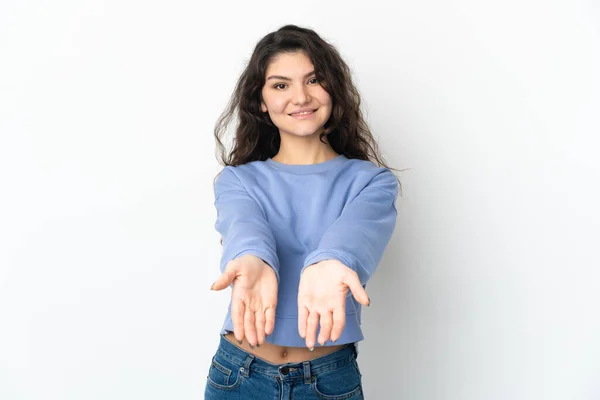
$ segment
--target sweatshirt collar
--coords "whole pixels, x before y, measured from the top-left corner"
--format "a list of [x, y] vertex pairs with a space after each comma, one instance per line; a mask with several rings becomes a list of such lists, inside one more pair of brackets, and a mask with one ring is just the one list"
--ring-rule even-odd
[[320, 163], [303, 165], [299, 164], [285, 164], [274, 160], [270, 158], [264, 161], [274, 168], [288, 172], [299, 174], [306, 174], [320, 172], [328, 170], [342, 163], [348, 159], [342, 154], [336, 157], [326, 161]]

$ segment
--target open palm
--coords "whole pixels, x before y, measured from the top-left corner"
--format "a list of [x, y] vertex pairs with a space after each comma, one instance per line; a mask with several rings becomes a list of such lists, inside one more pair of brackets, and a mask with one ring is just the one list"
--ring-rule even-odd
[[248, 254], [230, 261], [227, 265], [223, 273], [210, 289], [215, 290], [221, 290], [232, 284], [231, 315], [234, 328], [234, 336], [240, 343], [245, 336], [251, 346], [263, 344], [266, 336], [273, 332], [275, 321], [275, 311], [277, 302], [278, 284], [276, 275], [273, 269], [261, 259], [255, 256]]
[[298, 298], [298, 328], [300, 336], [305, 339], [306, 346], [312, 350], [316, 343], [316, 335], [320, 324], [318, 341], [322, 346], [328, 340], [335, 342], [341, 335], [346, 322], [345, 312], [346, 296], [349, 289], [358, 302], [368, 306], [370, 302], [368, 295], [362, 286], [356, 272], [337, 260], [325, 260], [307, 267], [302, 274], [299, 285]]

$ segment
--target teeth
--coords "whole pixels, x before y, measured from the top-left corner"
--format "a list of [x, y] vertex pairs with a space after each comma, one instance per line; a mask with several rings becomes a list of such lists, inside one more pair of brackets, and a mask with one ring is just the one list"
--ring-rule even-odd
[[313, 111], [306, 111], [308, 112], [295, 113], [291, 115], [304, 115], [313, 113]]

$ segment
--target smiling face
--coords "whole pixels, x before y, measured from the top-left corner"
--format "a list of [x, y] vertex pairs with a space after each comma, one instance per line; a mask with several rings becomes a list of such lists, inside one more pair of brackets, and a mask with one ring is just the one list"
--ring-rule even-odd
[[[320, 84], [315, 76], [313, 64], [307, 56], [301, 52], [294, 53], [282, 53], [275, 57], [267, 67], [264, 85], [262, 91], [261, 111], [268, 112], [272, 122], [277, 126], [281, 135], [292, 135], [302, 137], [314, 135], [318, 136], [331, 115], [332, 103], [330, 96]], [[308, 109], [308, 113], [302, 114], [297, 113]]]

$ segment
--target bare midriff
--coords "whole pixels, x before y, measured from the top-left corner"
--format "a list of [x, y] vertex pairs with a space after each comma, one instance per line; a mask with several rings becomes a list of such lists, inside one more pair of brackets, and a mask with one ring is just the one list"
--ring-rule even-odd
[[224, 335], [224, 337], [233, 344], [247, 352], [273, 364], [279, 364], [303, 362], [312, 360], [335, 351], [343, 347], [343, 345], [325, 346], [316, 347], [311, 351], [305, 347], [288, 347], [276, 345], [266, 342], [258, 347], [251, 348], [248, 342], [244, 339], [240, 345], [232, 332]]

